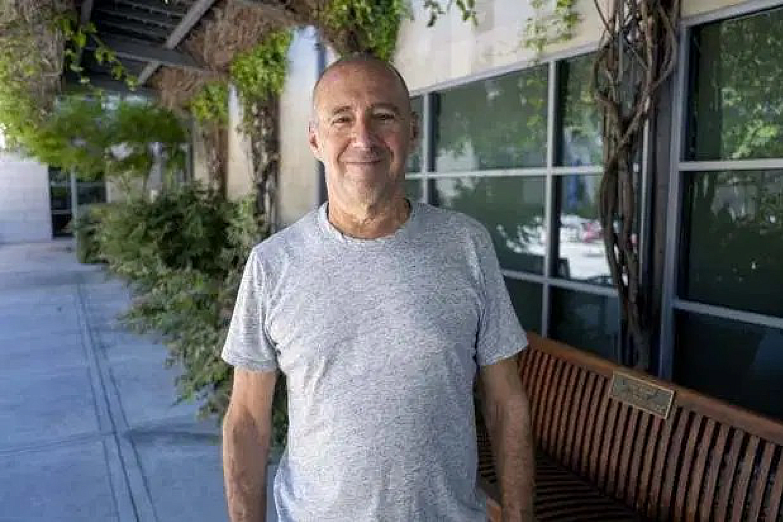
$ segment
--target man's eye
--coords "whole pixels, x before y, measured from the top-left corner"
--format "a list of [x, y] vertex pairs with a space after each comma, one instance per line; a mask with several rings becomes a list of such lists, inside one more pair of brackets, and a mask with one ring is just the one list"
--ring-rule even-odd
[[375, 116], [378, 119], [385, 121], [396, 119], [394, 115], [389, 113], [380, 113]]
[[344, 124], [349, 122], [350, 118], [346, 116], [342, 116], [340, 117], [336, 117], [331, 121], [335, 124]]

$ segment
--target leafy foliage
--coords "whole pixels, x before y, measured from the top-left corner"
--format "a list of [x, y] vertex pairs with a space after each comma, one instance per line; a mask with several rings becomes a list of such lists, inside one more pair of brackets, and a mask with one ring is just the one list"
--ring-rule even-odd
[[334, 0], [329, 3], [324, 16], [324, 21], [327, 27], [339, 34], [343, 34], [346, 41], [346, 50], [357, 52], [367, 52], [388, 61], [392, 58], [401, 21], [403, 16], [410, 16], [410, 10], [405, 0]]
[[537, 13], [526, 21], [524, 32], [524, 47], [535, 50], [536, 56], [540, 55], [548, 45], [569, 40], [573, 35], [575, 27], [579, 20], [579, 16], [575, 9], [576, 0], [557, 0], [553, 11], [549, 12], [544, 11], [549, 0], [531, 0], [531, 5]]
[[444, 15], [455, 4], [460, 11], [463, 21], [470, 21], [475, 24], [477, 20], [476, 13], [475, 0], [448, 0], [446, 7], [444, 8], [439, 0], [424, 0], [424, 8], [429, 11], [430, 16], [426, 27], [432, 27], [440, 16]]
[[[130, 281], [136, 295], [133, 306], [124, 318], [126, 324], [140, 332], [154, 332], [161, 335], [169, 348], [168, 364], [181, 363], [183, 372], [177, 380], [180, 401], [197, 399], [203, 402], [200, 412], [201, 416], [215, 415], [222, 417], [228, 404], [233, 374], [230, 367], [220, 359], [220, 350], [225, 339], [245, 262], [253, 246], [263, 238], [267, 229], [259, 224], [254, 211], [255, 201], [251, 198], [238, 202], [227, 201], [216, 192], [194, 184], [164, 192], [152, 202], [137, 199], [108, 206], [102, 217], [98, 235], [101, 254], [113, 272]], [[280, 378], [274, 408], [274, 443], [282, 446], [287, 428], [286, 402], [283, 382]]]
[[284, 85], [287, 66], [287, 53], [291, 40], [291, 32], [287, 30], [270, 33], [256, 46], [252, 49], [236, 56], [230, 67], [230, 74], [233, 82], [244, 99], [266, 99], [280, 94]]
[[216, 81], [206, 84], [193, 98], [190, 103], [191, 110], [196, 119], [200, 122], [204, 123], [209, 122], [221, 124], [226, 124], [228, 120], [228, 84], [224, 81]]

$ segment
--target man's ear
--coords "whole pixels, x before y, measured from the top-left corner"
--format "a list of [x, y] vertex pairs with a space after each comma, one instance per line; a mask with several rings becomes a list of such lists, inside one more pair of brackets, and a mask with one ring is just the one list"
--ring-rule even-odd
[[308, 142], [310, 147], [313, 154], [318, 160], [323, 162], [322, 155], [320, 149], [320, 142], [318, 138], [316, 126], [315, 122], [311, 120], [308, 126]]

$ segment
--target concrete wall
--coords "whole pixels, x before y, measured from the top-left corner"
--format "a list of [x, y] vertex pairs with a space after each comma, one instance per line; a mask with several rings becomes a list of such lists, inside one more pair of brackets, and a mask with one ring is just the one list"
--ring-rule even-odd
[[252, 154], [250, 137], [241, 131], [243, 116], [243, 110], [236, 89], [232, 85], [229, 92], [228, 152], [227, 187], [227, 196], [231, 199], [241, 198], [254, 192]]
[[47, 241], [52, 238], [48, 173], [47, 166], [9, 153], [0, 153], [0, 244], [7, 243]]
[[310, 151], [307, 141], [307, 129], [310, 116], [311, 100], [311, 92], [318, 74], [315, 31], [308, 28], [296, 32], [289, 50], [289, 68], [280, 104], [280, 141], [281, 159], [278, 189], [279, 226], [286, 226], [294, 222], [318, 204], [318, 185], [317, 162]]

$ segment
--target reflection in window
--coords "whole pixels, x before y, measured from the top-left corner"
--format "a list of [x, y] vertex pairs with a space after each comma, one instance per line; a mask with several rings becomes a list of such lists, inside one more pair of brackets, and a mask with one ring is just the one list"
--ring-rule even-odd
[[543, 177], [466, 177], [462, 178], [438, 178], [433, 181], [433, 204], [463, 212], [482, 222], [491, 233], [500, 264], [505, 269], [543, 273], [543, 262], [546, 240], [546, 230], [544, 219], [545, 182]]
[[559, 107], [562, 123], [557, 132], [558, 165], [568, 166], [600, 165], [602, 161], [601, 117], [591, 89], [593, 72], [594, 55], [589, 54], [560, 62]]
[[552, 288], [551, 331], [551, 337], [565, 343], [619, 363], [620, 359], [618, 352], [619, 342], [619, 307], [617, 298], [574, 291], [557, 288]]
[[541, 330], [542, 304], [542, 287], [540, 284], [512, 278], [506, 277], [505, 282], [515, 311], [521, 325], [525, 331], [533, 331], [540, 334]]
[[405, 195], [412, 200], [421, 201], [423, 196], [423, 190], [422, 186], [423, 182], [421, 179], [410, 179], [404, 181], [405, 191]]
[[559, 237], [556, 273], [560, 277], [600, 284], [612, 284], [608, 263], [606, 259], [602, 230], [599, 217], [599, 192], [601, 177], [597, 175], [569, 175], [557, 177], [559, 209], [558, 219]]
[[691, 42], [692, 78], [687, 159], [706, 160], [783, 157], [783, 52], [783, 9], [775, 9], [751, 16], [704, 25], [695, 30]]
[[544, 166], [546, 160], [547, 98], [548, 66], [544, 65], [521, 72], [481, 81], [446, 91], [435, 96], [436, 118], [435, 141], [435, 170], [440, 171], [456, 171]]
[[[415, 148], [410, 151], [407, 162], [406, 171], [409, 172], [421, 172], [421, 139], [419, 139]], [[411, 99], [411, 110], [418, 115], [419, 132], [419, 136], [422, 137], [423, 109], [423, 101], [422, 97], [418, 97]]]
[[783, 330], [683, 312], [679, 312], [676, 321], [674, 376], [675, 382], [770, 416], [783, 420]]
[[772, 315], [783, 316], [783, 195], [783, 171], [769, 171], [749, 172], [722, 172], [694, 173], [687, 178], [686, 207], [686, 257], [682, 267], [681, 292], [685, 298], [698, 301]]

